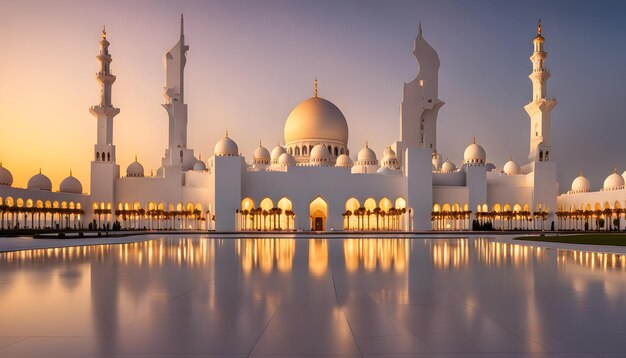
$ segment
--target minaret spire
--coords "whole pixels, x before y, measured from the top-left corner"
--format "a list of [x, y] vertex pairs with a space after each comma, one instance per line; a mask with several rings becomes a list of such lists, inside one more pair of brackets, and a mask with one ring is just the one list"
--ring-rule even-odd
[[419, 21], [418, 28], [418, 37], [422, 37], [422, 33], [423, 34], [421, 21]]
[[181, 12], [180, 25], [180, 37], [183, 38], [184, 36], [184, 18], [182, 13]]
[[549, 161], [551, 149], [551, 112], [557, 103], [555, 99], [548, 97], [547, 90], [547, 81], [550, 77], [550, 72], [545, 66], [545, 61], [548, 55], [544, 50], [545, 39], [542, 34], [542, 26], [540, 18], [537, 24], [537, 34], [533, 41], [533, 52], [530, 58], [532, 65], [532, 71], [529, 77], [532, 83], [532, 101], [524, 107], [529, 116], [531, 121], [530, 128], [530, 148], [529, 159], [532, 161]]
[[315, 78], [314, 83], [314, 97], [317, 98], [319, 93], [318, 88], [318, 80], [319, 79]]

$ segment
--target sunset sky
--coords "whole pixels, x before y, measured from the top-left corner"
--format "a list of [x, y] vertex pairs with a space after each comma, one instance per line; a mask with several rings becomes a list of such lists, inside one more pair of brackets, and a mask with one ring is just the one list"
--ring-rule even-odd
[[439, 96], [445, 103], [438, 116], [438, 151], [460, 166], [464, 150], [474, 135], [487, 152], [487, 160], [500, 168], [509, 157], [525, 164], [528, 154], [529, 120], [523, 108], [531, 97], [530, 56], [538, 18], [542, 19], [548, 57], [546, 64], [552, 73], [547, 92], [560, 102], [553, 112], [553, 160], [557, 162], [560, 192], [566, 191], [581, 168], [597, 190], [616, 162], [619, 172], [626, 170], [626, 151], [623, 146], [626, 130], [626, 3], [615, 1], [325, 1], [21, 1], [1, 0], [0, 23], [0, 129], [0, 162], [13, 173], [15, 186], [22, 186], [40, 169], [52, 179], [54, 191], [71, 169], [89, 191], [89, 168], [96, 136], [96, 122], [87, 109], [98, 102], [97, 55], [102, 25], [106, 25], [113, 60], [112, 71], [118, 78], [113, 87], [113, 104], [122, 111], [114, 120], [114, 142], [122, 174], [136, 154], [148, 173], [158, 170], [167, 142], [167, 114], [162, 107], [165, 78], [162, 57], [179, 38], [179, 15], [184, 12], [186, 38], [190, 48], [187, 61], [185, 98], [189, 108], [189, 146], [208, 159], [216, 142], [227, 130], [247, 159], [261, 140], [268, 149], [283, 141], [283, 123], [293, 107], [313, 94], [313, 80], [318, 77], [320, 96], [334, 102], [346, 115], [350, 131], [349, 147], [354, 158], [367, 139], [380, 158], [384, 148], [399, 138], [398, 122], [403, 83], [414, 79], [418, 68], [411, 49], [421, 20], [426, 40], [438, 51], [441, 62]]

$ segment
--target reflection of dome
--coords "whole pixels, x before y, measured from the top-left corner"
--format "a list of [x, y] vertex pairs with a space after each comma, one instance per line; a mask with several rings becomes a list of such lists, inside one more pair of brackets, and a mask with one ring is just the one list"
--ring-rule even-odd
[[233, 140], [228, 137], [228, 133], [226, 133], [225, 137], [218, 141], [214, 148], [214, 152], [216, 156], [238, 156], [238, 152], [239, 153], [237, 144]]
[[296, 164], [296, 162], [293, 156], [288, 153], [285, 153], [281, 154], [278, 160], [278, 164], [285, 166], [292, 166]]
[[350, 157], [346, 154], [343, 154], [339, 156], [336, 161], [336, 167], [351, 167], [353, 166], [353, 162]]
[[11, 172], [7, 169], [2, 166], [2, 163], [0, 163], [0, 186], [4, 185], [5, 186], [11, 186], [13, 181], [13, 178]]
[[272, 164], [274, 164], [278, 163], [278, 161], [281, 155], [286, 152], [285, 148], [279, 145], [277, 145], [277, 146], [273, 148], [271, 154], [271, 158]]
[[294, 108], [287, 118], [284, 129], [285, 142], [289, 144], [293, 142], [306, 141], [329, 141], [338, 142], [346, 146], [348, 141], [348, 128], [346, 120], [339, 108], [329, 101], [317, 96], [308, 99], [302, 102]]
[[134, 162], [133, 162], [127, 167], [126, 174], [127, 177], [144, 177], [144, 167], [137, 161], [136, 157]]
[[448, 160], [446, 160], [442, 165], [441, 172], [444, 173], [450, 173], [455, 171], [456, 169], [456, 167], [454, 163]]
[[573, 181], [571, 185], [571, 191], [574, 193], [585, 192], [589, 192], [591, 187], [589, 180], [585, 177], [583, 176], [582, 171], [581, 171], [580, 175], [576, 178]]
[[52, 190], [52, 184], [49, 178], [41, 173], [41, 171], [37, 174], [30, 178], [27, 184], [27, 188], [30, 189], [36, 189], [50, 191]]
[[206, 164], [200, 159], [198, 160], [197, 160], [193, 167], [193, 170], [196, 171], [206, 171], [207, 169]]
[[464, 164], [476, 165], [480, 165], [485, 163], [486, 157], [486, 153], [484, 149], [479, 145], [475, 141], [467, 147], [464, 152]]
[[259, 147], [256, 148], [254, 152], [254, 156], [253, 160], [255, 164], [269, 164], [271, 159], [269, 151], [264, 147], [260, 144], [259, 143]]
[[503, 170], [506, 175], [513, 175], [520, 174], [521, 170], [519, 165], [514, 161], [511, 159], [504, 165]]
[[614, 169], [614, 172], [605, 179], [603, 186], [603, 190], [614, 190], [623, 189], [625, 184], [624, 178], [621, 175], [617, 174], [616, 169]]
[[70, 171], [70, 176], [66, 177], [63, 181], [61, 181], [59, 188], [60, 192], [79, 194], [83, 193], [82, 192], [82, 185], [78, 179], [72, 176], [72, 174]]
[[367, 141], [366, 144], [364, 148], [360, 150], [357, 156], [357, 164], [360, 165], [376, 165], [378, 164], [375, 152], [371, 149], [369, 147]]

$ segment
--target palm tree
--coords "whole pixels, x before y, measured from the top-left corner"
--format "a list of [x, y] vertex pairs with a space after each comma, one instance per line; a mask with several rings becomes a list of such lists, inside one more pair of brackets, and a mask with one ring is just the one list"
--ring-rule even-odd
[[379, 207], [377, 207], [373, 209], [373, 212], [375, 216], [376, 220], [376, 229], [378, 232], [379, 228], [379, 218], [381, 210], [381, 208]]
[[351, 230], [352, 229], [350, 223], [350, 218], [353, 214], [352, 211], [348, 210], [345, 213], [347, 217], [348, 223], [347, 228], [348, 226], [348, 230]]

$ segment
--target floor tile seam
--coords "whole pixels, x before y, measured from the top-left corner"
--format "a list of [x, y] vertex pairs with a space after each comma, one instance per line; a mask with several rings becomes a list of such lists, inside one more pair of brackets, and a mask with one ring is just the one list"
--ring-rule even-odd
[[343, 315], [347, 323], [354, 342], [358, 350], [360, 357], [364, 357], [363, 352], [360, 347], [358, 341], [351, 324], [349, 319], [346, 313], [344, 308], [341, 303], [338, 295], [337, 292], [335, 280], [332, 268], [329, 268], [330, 278], [332, 282], [335, 295], [336, 303], [340, 308]]
[[282, 304], [278, 304], [272, 315], [268, 321], [263, 328], [263, 329], [260, 333], [257, 339], [252, 346], [250, 350], [247, 354], [246, 357], [250, 357], [255, 348], [262, 338], [266, 331], [278, 312]]
[[414, 336], [413, 332], [411, 332], [409, 328], [402, 322], [393, 314], [392, 314], [384, 307], [377, 301], [370, 296], [372, 295], [368, 295], [368, 298], [373, 301], [380, 310], [384, 313], [385, 313], [388, 318], [403, 329], [409, 334]]

